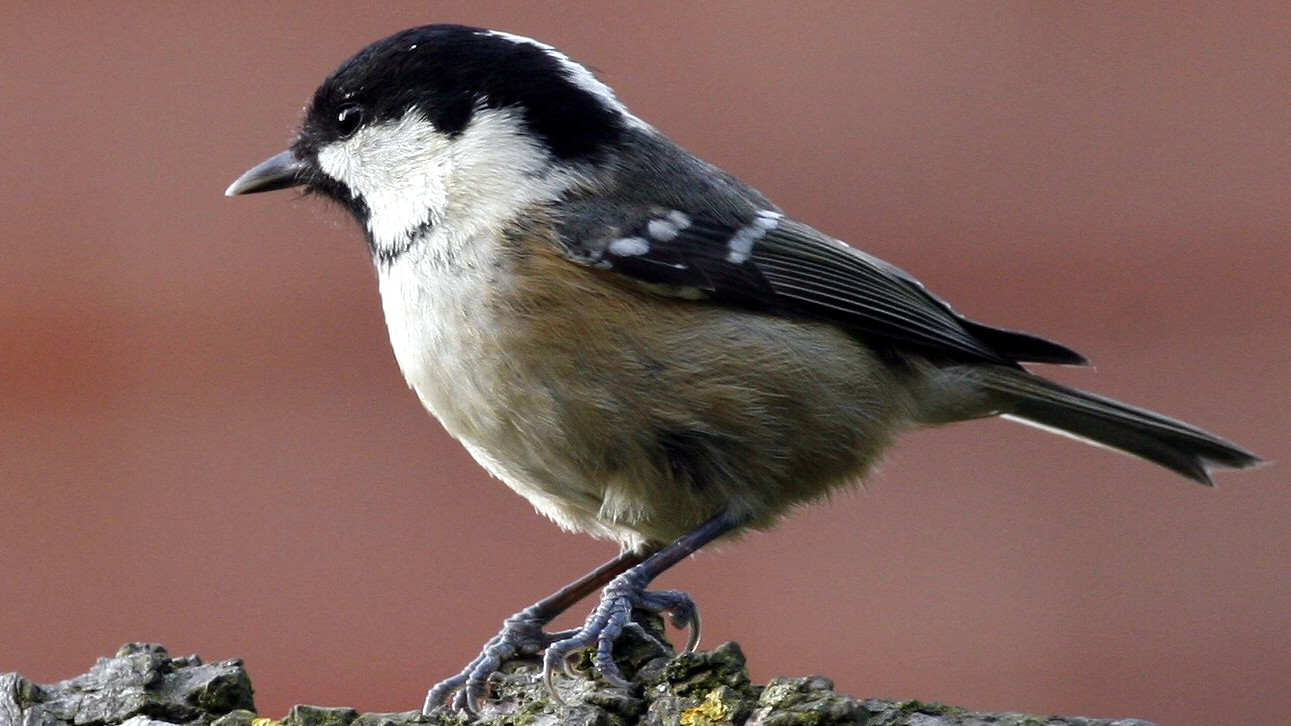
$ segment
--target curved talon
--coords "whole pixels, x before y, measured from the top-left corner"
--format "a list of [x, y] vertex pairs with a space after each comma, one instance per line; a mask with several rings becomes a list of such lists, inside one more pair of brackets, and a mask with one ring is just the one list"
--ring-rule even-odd
[[472, 702], [467, 695], [466, 690], [462, 689], [457, 692], [453, 701], [453, 708], [458, 711], [467, 713], [473, 716], [478, 716], [478, 706]]
[[542, 679], [545, 689], [553, 701], [558, 705], [563, 706], [567, 705], [555, 687], [553, 676], [553, 671], [545, 657], [544, 660], [544, 665], [542, 673]]
[[543, 655], [543, 679], [549, 691], [555, 696], [555, 691], [552, 685], [554, 673], [557, 665], [570, 678], [578, 677], [577, 673], [573, 671], [569, 656], [575, 651], [590, 644], [591, 638], [586, 636], [581, 630], [573, 636], [551, 644]]
[[489, 680], [505, 660], [515, 657], [517, 650], [516, 645], [499, 638], [491, 642], [469, 667], [470, 671], [464, 687], [459, 693], [460, 704], [455, 703], [459, 708], [467, 711], [473, 715], [478, 715], [482, 704], [487, 700], [489, 693]]
[[557, 702], [563, 704], [554, 685], [554, 674], [558, 663], [561, 670], [570, 678], [576, 677], [571, 671], [566, 653], [558, 649], [561, 644], [568, 642], [571, 638], [553, 644], [549, 646], [543, 657], [542, 680], [547, 691]]
[[574, 665], [573, 658], [568, 655], [562, 659], [562, 670], [566, 677], [573, 679], [581, 677], [584, 672]]
[[666, 615], [670, 623], [677, 629], [690, 629], [684, 652], [694, 652], [698, 645], [701, 634], [701, 624], [699, 610], [693, 599], [686, 593], [679, 591], [657, 591], [644, 593], [637, 607]]
[[685, 647], [685, 652], [690, 653], [695, 652], [700, 641], [701, 635], [701, 622], [698, 607], [691, 612], [689, 619], [689, 633], [687, 643]]
[[429, 715], [434, 709], [443, 705], [449, 695], [454, 693], [466, 683], [468, 674], [464, 671], [457, 675], [443, 681], [431, 688], [428, 693], [422, 709], [422, 714]]
[[483, 704], [488, 698], [487, 680], [479, 681], [472, 680], [458, 693], [458, 698], [461, 702], [459, 708], [469, 713], [473, 716], [479, 716]]
[[613, 659], [613, 646], [629, 621], [632, 606], [624, 599], [616, 602], [606, 617], [597, 636], [597, 647], [594, 659], [595, 669], [606, 681], [617, 687], [627, 688], [631, 685], [623, 678], [621, 671]]

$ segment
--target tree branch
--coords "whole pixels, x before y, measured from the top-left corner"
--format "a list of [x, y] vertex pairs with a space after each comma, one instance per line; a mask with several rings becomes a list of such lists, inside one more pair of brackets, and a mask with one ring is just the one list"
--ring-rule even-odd
[[[836, 724], [871, 726], [1153, 726], [1144, 721], [1035, 716], [1012, 713], [982, 714], [936, 703], [858, 699], [835, 692], [831, 681], [824, 677], [778, 678], [763, 686], [751, 683], [740, 646], [729, 642], [710, 651], [674, 654], [665, 645], [637, 635], [626, 635], [618, 644], [617, 659], [634, 686], [630, 690], [615, 688], [594, 677], [557, 678], [557, 688], [565, 705], [557, 704], [541, 685], [535, 661], [518, 661], [508, 665], [493, 683], [493, 697], [483, 708], [478, 724], [519, 726], [566, 724], [574, 726], [825, 726]], [[466, 716], [441, 710], [424, 719], [418, 713], [362, 714], [352, 709], [297, 706], [281, 721], [256, 716], [250, 678], [239, 659], [206, 664], [196, 656], [172, 658], [160, 644], [126, 644], [113, 658], [101, 658], [87, 674], [59, 683], [38, 686], [15, 673], [0, 675], [0, 726], [405, 726], [416, 724], [463, 726], [471, 721]]]

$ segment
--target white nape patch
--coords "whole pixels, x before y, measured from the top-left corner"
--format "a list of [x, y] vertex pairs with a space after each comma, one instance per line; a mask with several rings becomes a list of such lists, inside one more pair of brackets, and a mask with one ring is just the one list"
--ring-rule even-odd
[[397, 121], [363, 127], [348, 139], [322, 147], [317, 156], [322, 171], [344, 185], [369, 208], [368, 231], [377, 252], [392, 256], [407, 249], [428, 225], [437, 232], [426, 239], [437, 248], [429, 251], [436, 257], [454, 254], [466, 240], [481, 232], [502, 227], [523, 207], [555, 198], [575, 181], [570, 174], [551, 169], [549, 155], [532, 140], [513, 109], [487, 109], [478, 111], [466, 129], [454, 139], [442, 133], [420, 113], [413, 111]]
[[778, 226], [782, 217], [780, 213], [768, 210], [761, 210], [752, 222], [739, 230], [735, 234], [728, 242], [728, 248], [727, 261], [736, 264], [744, 263], [751, 255], [753, 247], [756, 242]]
[[586, 67], [570, 58], [554, 47], [528, 37], [497, 30], [485, 30], [485, 34], [505, 39], [515, 43], [532, 45], [542, 50], [558, 62], [565, 71], [570, 81], [580, 88], [596, 96], [610, 108], [620, 113], [631, 125], [644, 129], [652, 128], [648, 124], [630, 112], [618, 98], [610, 87], [598, 79]]
[[644, 239], [640, 237], [629, 237], [612, 240], [608, 247], [608, 251], [616, 256], [625, 257], [639, 256], [648, 253], [650, 249], [649, 243]]

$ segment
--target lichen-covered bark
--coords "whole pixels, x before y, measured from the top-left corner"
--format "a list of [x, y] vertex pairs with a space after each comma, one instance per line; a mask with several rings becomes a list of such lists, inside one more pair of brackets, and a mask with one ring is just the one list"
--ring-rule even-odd
[[[619, 643], [618, 661], [634, 685], [625, 691], [586, 676], [557, 678], [560, 705], [541, 686], [536, 662], [511, 663], [495, 680], [493, 696], [475, 723], [500, 726], [828, 726], [840, 723], [867, 726], [1152, 726], [1145, 721], [1033, 716], [1013, 713], [979, 714], [940, 704], [911, 701], [861, 700], [835, 692], [831, 681], [824, 677], [778, 678], [763, 686], [751, 683], [740, 647], [730, 642], [709, 651], [677, 655], [650, 639], [628, 635]], [[85, 675], [55, 684], [37, 685], [16, 674], [0, 674], [0, 726], [405, 726], [413, 724], [463, 726], [474, 721], [460, 714], [441, 710], [426, 718], [415, 711], [391, 714], [359, 713], [353, 709], [297, 706], [282, 719], [262, 718], [255, 713], [250, 680], [239, 659], [206, 664], [196, 656], [171, 658], [160, 645], [127, 644], [113, 658], [103, 658]]]
[[172, 658], [161, 645], [132, 643], [122, 647], [113, 658], [100, 658], [88, 673], [69, 680], [47, 685], [37, 685], [14, 673], [0, 675], [0, 726], [91, 726], [125, 724], [132, 726], [164, 726], [168, 724], [207, 724], [224, 714], [241, 709], [254, 709], [251, 683], [240, 659], [205, 664], [196, 656]]

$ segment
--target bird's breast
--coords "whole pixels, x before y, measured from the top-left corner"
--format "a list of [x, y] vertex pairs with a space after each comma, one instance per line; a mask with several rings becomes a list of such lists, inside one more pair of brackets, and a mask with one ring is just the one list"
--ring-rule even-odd
[[563, 527], [623, 541], [624, 534], [597, 521], [605, 484], [587, 476], [556, 442], [560, 438], [554, 427], [562, 415], [559, 402], [551, 396], [547, 378], [551, 373], [540, 357], [515, 349], [523, 338], [505, 291], [515, 287], [509, 277], [513, 273], [491, 240], [482, 239], [469, 250], [448, 260], [411, 252], [379, 271], [380, 291], [393, 351], [405, 379], [424, 405], [488, 472], [500, 479]]
[[393, 351], [406, 381], [430, 411], [438, 417], [453, 436], [470, 441], [497, 425], [497, 412], [492, 408], [500, 387], [507, 384], [501, 368], [504, 355], [488, 305], [479, 304], [490, 295], [490, 274], [496, 274], [485, 255], [449, 260], [433, 259], [414, 250], [378, 272], [382, 302]]

